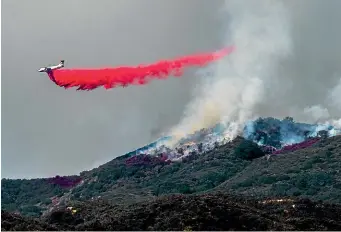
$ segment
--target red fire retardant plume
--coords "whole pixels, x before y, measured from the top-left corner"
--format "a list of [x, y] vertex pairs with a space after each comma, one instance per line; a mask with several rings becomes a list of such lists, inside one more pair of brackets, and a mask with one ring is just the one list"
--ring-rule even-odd
[[192, 55], [172, 60], [164, 60], [148, 65], [141, 65], [134, 67], [119, 67], [113, 68], [91, 69], [63, 69], [53, 70], [49, 75], [51, 79], [58, 85], [65, 88], [78, 87], [78, 90], [92, 90], [101, 86], [107, 89], [113, 88], [118, 86], [139, 85], [147, 84], [152, 79], [165, 79], [172, 75], [178, 77], [182, 75], [186, 67], [197, 66], [204, 66], [227, 55], [233, 51], [235, 47], [227, 47], [227, 48], [211, 53]]

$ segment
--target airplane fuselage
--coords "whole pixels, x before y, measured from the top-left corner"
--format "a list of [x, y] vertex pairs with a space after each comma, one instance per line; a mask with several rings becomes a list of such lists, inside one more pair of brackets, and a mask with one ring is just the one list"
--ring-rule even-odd
[[62, 60], [59, 64], [54, 66], [44, 67], [39, 69], [38, 72], [49, 72], [53, 70], [59, 69], [63, 67], [64, 67], [64, 60]]

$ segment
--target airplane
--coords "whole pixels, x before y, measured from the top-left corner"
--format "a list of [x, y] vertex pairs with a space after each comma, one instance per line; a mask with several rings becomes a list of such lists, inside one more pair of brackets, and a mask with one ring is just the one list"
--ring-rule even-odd
[[38, 72], [44, 72], [49, 73], [53, 70], [59, 69], [64, 67], [64, 60], [61, 60], [59, 64], [54, 66], [44, 67], [39, 69]]

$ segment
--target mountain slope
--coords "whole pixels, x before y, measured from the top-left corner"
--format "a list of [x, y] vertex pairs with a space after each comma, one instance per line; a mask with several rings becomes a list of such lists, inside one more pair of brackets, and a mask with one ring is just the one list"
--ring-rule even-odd
[[[251, 196], [303, 196], [318, 200], [326, 200], [332, 202], [340, 202], [341, 197], [340, 180], [340, 171], [341, 158], [340, 153], [341, 136], [336, 136], [318, 142], [311, 147], [285, 154], [273, 155], [268, 159], [254, 143], [245, 141], [242, 137], [238, 137], [233, 141], [200, 155], [193, 154], [178, 162], [162, 162], [157, 159], [142, 155], [138, 156], [144, 162], [126, 163], [128, 157], [119, 157], [90, 171], [82, 172], [79, 176], [84, 180], [78, 186], [70, 188], [63, 188], [47, 182], [43, 179], [31, 180], [2, 180], [2, 208], [11, 211], [17, 210], [25, 215], [40, 216], [44, 212], [50, 210], [59, 205], [68, 205], [69, 200], [78, 201], [94, 200], [98, 198], [110, 199], [111, 203], [125, 205], [154, 199], [158, 196], [166, 194], [179, 193], [187, 194], [221, 190], [235, 194]], [[57, 198], [57, 205], [51, 202]], [[251, 153], [255, 157], [249, 157]]]
[[153, 198], [162, 194], [181, 193], [185, 194], [204, 191], [220, 184], [243, 169], [249, 162], [244, 160], [238, 159], [234, 156], [234, 150], [244, 139], [238, 138], [231, 143], [218, 147], [213, 150], [202, 155], [198, 155], [194, 154], [185, 158], [182, 162], [166, 163], [145, 163], [133, 165], [127, 165], [122, 158], [116, 159], [91, 171], [82, 173], [83, 178], [87, 181], [81, 186], [76, 188], [72, 191], [75, 200], [86, 199], [100, 196], [105, 198], [109, 198], [118, 203], [125, 204]]
[[[216, 148], [209, 152], [202, 155], [192, 155], [187, 157], [181, 162], [167, 163], [169, 162], [156, 162], [152, 159], [150, 162], [127, 165], [126, 161], [126, 157], [119, 157], [101, 166], [90, 171], [82, 172], [79, 176], [84, 180], [78, 186], [71, 188], [62, 188], [57, 185], [49, 183], [44, 179], [26, 180], [2, 180], [2, 205], [3, 209], [11, 211], [16, 210], [27, 215], [35, 216], [39, 216], [46, 210], [54, 206], [61, 204], [66, 204], [69, 199], [82, 201], [100, 197], [109, 199], [116, 204], [125, 204], [134, 203], [154, 198], [162, 194], [181, 193], [187, 194], [191, 193], [204, 191], [217, 186], [243, 169], [250, 161], [239, 159], [234, 156], [234, 149], [244, 140], [239, 137], [232, 142]], [[57, 199], [57, 204], [51, 203]], [[259, 149], [255, 144], [253, 147]]]
[[284, 154], [273, 155], [254, 160], [242, 171], [219, 186], [214, 190], [229, 190], [234, 193], [243, 194], [249, 196], [293, 196], [308, 197], [314, 200], [323, 200], [337, 203], [341, 203], [341, 136], [335, 136], [319, 142], [311, 147]]

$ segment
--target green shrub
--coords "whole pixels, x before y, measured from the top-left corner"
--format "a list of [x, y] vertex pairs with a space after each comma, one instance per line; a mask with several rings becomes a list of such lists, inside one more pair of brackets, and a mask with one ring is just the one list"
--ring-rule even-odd
[[190, 194], [194, 192], [189, 185], [185, 184], [181, 185], [180, 185], [178, 189], [180, 193], [185, 194]]
[[272, 184], [276, 182], [277, 182], [277, 177], [275, 176], [262, 176], [259, 178], [259, 182], [262, 184]]
[[253, 184], [257, 181], [253, 178], [251, 178], [244, 180], [244, 181], [237, 184], [236, 185], [235, 187], [237, 188], [240, 187], [248, 187], [253, 186]]
[[235, 154], [237, 158], [240, 158], [246, 160], [250, 160], [264, 156], [265, 154], [257, 145], [251, 141], [247, 140], [242, 141], [239, 145], [235, 150]]

